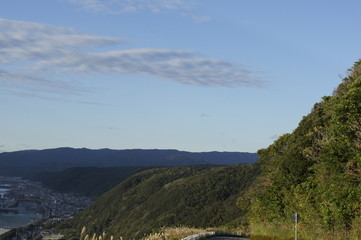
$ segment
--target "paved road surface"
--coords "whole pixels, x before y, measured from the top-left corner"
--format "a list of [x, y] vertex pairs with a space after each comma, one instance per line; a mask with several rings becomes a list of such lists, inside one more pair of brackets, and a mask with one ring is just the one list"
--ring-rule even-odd
[[207, 238], [210, 240], [249, 240], [249, 238], [233, 237], [228, 237], [218, 236], [214, 236], [216, 237]]
[[6, 229], [0, 228], [0, 235], [1, 235], [11, 230], [12, 229]]

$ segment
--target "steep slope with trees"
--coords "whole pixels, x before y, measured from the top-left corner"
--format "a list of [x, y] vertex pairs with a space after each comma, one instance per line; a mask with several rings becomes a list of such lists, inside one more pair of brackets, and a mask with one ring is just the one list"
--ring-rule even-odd
[[78, 167], [76, 168], [71, 168], [58, 172], [37, 174], [36, 176], [31, 178], [31, 180], [40, 181], [45, 186], [53, 190], [58, 192], [79, 194], [85, 196], [95, 197], [100, 195], [109, 190], [130, 176], [138, 172], [148, 169], [150, 167], [108, 167], [104, 168], [92, 167]]
[[178, 226], [209, 227], [227, 224], [239, 224], [244, 213], [235, 205], [239, 194], [250, 185], [252, 181], [259, 171], [258, 164], [253, 165], [237, 165], [226, 167], [173, 167], [150, 169], [134, 175], [122, 182], [110, 191], [102, 195], [87, 209], [71, 220], [65, 223], [60, 227], [61, 231], [67, 233], [67, 239], [76, 238], [85, 225], [89, 233], [101, 234], [104, 230], [108, 235], [121, 236], [127, 239], [140, 238], [156, 229], [166, 226]]
[[297, 129], [291, 134], [284, 134], [269, 147], [258, 152], [262, 169], [262, 174], [239, 200], [239, 207], [250, 210], [248, 215], [253, 233], [287, 238], [293, 235], [293, 225], [290, 218], [296, 212], [302, 217], [299, 226], [299, 231], [301, 239], [361, 239], [361, 83], [361, 60], [350, 69], [349, 76], [343, 80], [332, 96], [324, 97], [322, 102], [315, 104], [311, 113], [302, 119]]

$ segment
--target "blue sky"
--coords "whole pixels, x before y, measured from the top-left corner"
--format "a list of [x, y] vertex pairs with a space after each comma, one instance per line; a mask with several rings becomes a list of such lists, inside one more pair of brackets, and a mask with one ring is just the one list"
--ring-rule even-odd
[[321, 96], [330, 95], [347, 74], [347, 70], [361, 57], [361, 32], [359, 28], [359, 17], [360, 1], [347, 0], [343, 1], [246, 0], [58, 0], [1, 0], [0, 11], [0, 108], [1, 112], [0, 137], [0, 152], [27, 149], [41, 149], [67, 146], [72, 147], [127, 149], [137, 148], [150, 149], [175, 149], [198, 152], [203, 151], [231, 151], [254, 152], [271, 144], [278, 135], [290, 132], [297, 127], [299, 121], [311, 111], [313, 104], [321, 100]]

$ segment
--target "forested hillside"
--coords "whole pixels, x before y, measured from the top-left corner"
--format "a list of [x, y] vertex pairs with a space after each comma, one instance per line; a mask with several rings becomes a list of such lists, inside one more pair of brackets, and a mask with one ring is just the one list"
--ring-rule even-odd
[[70, 168], [59, 172], [45, 173], [41, 173], [31, 178], [31, 180], [40, 181], [47, 187], [58, 192], [69, 193], [73, 193], [85, 196], [95, 197], [100, 195], [109, 190], [130, 176], [138, 172], [148, 169], [150, 167], [108, 167], [104, 168], [92, 167], [78, 167], [76, 168]]
[[91, 206], [69, 221], [61, 225], [59, 229], [67, 234], [67, 240], [78, 237], [83, 226], [85, 226], [90, 234], [96, 233], [101, 234], [104, 230], [108, 235], [121, 236], [127, 239], [138, 239], [151, 232], [164, 226], [179, 226], [206, 227], [219, 226], [227, 224], [239, 226], [244, 212], [235, 205], [239, 194], [249, 186], [259, 171], [258, 164], [253, 165], [237, 165], [225, 167], [177, 167], [157, 168], [144, 171], [130, 177], [108, 192], [99, 197]]
[[300, 239], [361, 239], [361, 60], [349, 70], [349, 74], [334, 92], [332, 96], [324, 97], [320, 103], [315, 104], [311, 113], [303, 119], [293, 133], [283, 135], [270, 146], [258, 152], [262, 169], [262, 174], [239, 200], [239, 206], [243, 209], [249, 209], [249, 217], [251, 229], [254, 234], [274, 236], [285, 238], [293, 236], [293, 224], [290, 217], [297, 212], [301, 218], [299, 225]]

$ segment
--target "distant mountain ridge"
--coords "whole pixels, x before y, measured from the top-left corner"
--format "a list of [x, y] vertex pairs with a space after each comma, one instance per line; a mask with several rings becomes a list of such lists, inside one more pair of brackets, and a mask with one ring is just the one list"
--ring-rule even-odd
[[65, 147], [61, 148], [40, 150], [25, 150], [21, 151], [0, 153], [0, 175], [13, 176], [30, 176], [42, 172], [54, 172], [61, 171], [68, 168], [79, 167], [100, 167], [123, 166], [180, 166], [203, 165], [228, 165], [244, 163], [255, 163], [258, 159], [257, 153], [227, 152], [201, 152], [197, 153], [174, 150], [160, 150], [156, 149], [152, 150], [133, 149], [129, 150], [121, 150], [103, 149], [95, 150], [83, 148], [79, 149]]

